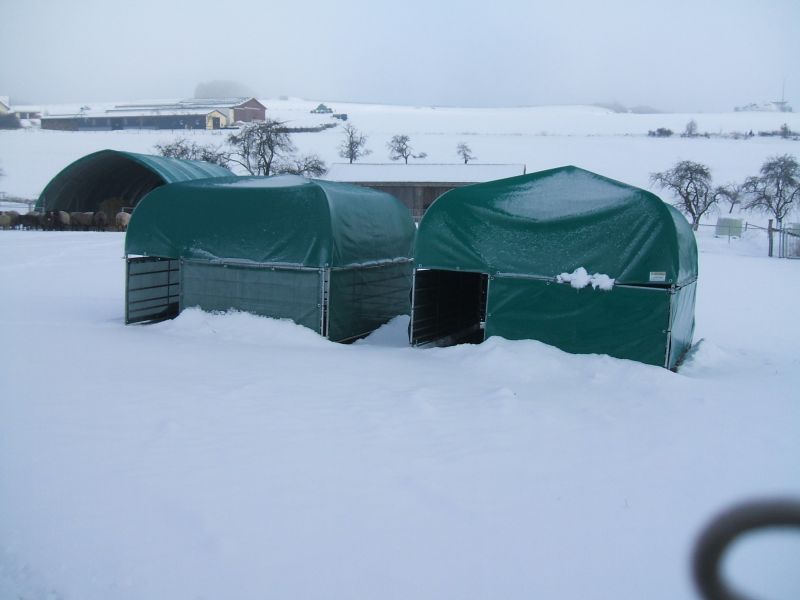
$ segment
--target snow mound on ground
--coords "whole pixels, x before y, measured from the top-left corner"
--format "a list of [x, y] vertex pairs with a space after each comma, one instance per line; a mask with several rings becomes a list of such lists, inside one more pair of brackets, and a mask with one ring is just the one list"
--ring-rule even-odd
[[368, 336], [355, 342], [355, 344], [360, 345], [380, 346], [389, 347], [401, 347], [405, 348], [409, 345], [408, 334], [408, 329], [410, 318], [408, 315], [399, 315], [377, 329]]
[[607, 275], [597, 273], [590, 275], [584, 267], [580, 267], [571, 273], [561, 273], [556, 277], [557, 283], [570, 283], [571, 287], [577, 289], [581, 289], [591, 285], [593, 289], [600, 289], [606, 291], [610, 291], [613, 287], [615, 280]]
[[232, 310], [225, 312], [206, 312], [197, 307], [184, 310], [174, 319], [154, 325], [160, 332], [181, 337], [212, 339], [228, 342], [262, 345], [266, 346], [315, 347], [325, 346], [331, 343], [315, 332], [290, 320], [264, 317], [245, 312]]

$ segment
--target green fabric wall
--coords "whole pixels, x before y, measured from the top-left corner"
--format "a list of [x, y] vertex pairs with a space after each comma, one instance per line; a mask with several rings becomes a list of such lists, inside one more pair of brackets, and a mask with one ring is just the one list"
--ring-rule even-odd
[[612, 291], [595, 290], [589, 287], [578, 290], [568, 285], [539, 280], [493, 277], [489, 282], [485, 337], [497, 335], [509, 339], [535, 339], [573, 353], [599, 353], [665, 367], [670, 319], [670, 291], [662, 288], [646, 288], [614, 287]]

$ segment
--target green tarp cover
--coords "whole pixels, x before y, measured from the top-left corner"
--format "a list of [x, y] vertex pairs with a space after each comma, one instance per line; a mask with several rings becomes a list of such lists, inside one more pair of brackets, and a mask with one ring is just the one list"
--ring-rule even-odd
[[134, 206], [139, 199], [153, 189], [164, 184], [214, 177], [223, 177], [233, 175], [228, 169], [205, 162], [110, 150], [102, 150], [83, 157], [67, 166], [50, 181], [40, 196], [36, 210], [93, 211], [98, 209], [103, 201], [113, 197], [125, 200], [125, 206]]
[[172, 184], [155, 189], [142, 200], [133, 213], [126, 238], [126, 254], [227, 261], [242, 261], [310, 267], [344, 267], [412, 258], [415, 228], [407, 209], [397, 200], [388, 194], [352, 185], [307, 179], [299, 176], [284, 175], [272, 177], [228, 177]]
[[441, 196], [429, 209], [420, 223], [414, 260], [418, 268], [456, 269], [475, 272], [524, 274], [548, 278], [583, 267], [590, 273], [602, 273], [614, 278], [618, 284], [644, 284], [659, 283], [684, 285], [697, 277], [697, 252], [693, 233], [687, 221], [680, 213], [651, 193], [572, 166], [454, 189]]
[[577, 290], [569, 286], [545, 281], [496, 278], [490, 281], [485, 336], [497, 335], [509, 339], [535, 339], [573, 353], [600, 353], [665, 367], [667, 357], [671, 294], [669, 289], [650, 287], [615, 287], [611, 293], [589, 287]]

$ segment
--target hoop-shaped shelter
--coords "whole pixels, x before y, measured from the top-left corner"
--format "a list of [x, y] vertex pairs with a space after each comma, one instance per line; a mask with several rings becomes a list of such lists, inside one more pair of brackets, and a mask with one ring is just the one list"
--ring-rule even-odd
[[133, 213], [126, 238], [127, 272], [126, 323], [174, 316], [183, 308], [197, 306], [205, 310], [237, 309], [267, 316], [291, 319], [335, 341], [348, 341], [365, 335], [398, 314], [408, 314], [415, 227], [407, 209], [391, 195], [360, 187], [288, 175], [272, 177], [229, 177], [166, 185], [148, 194]]
[[[414, 290], [410, 334], [413, 345], [456, 343], [496, 335], [511, 339], [537, 339], [574, 353], [600, 353], [673, 368], [692, 343], [697, 266], [696, 242], [691, 228], [682, 214], [649, 192], [570, 166], [456, 189], [445, 194], [433, 204], [420, 223], [416, 244]], [[580, 277], [568, 275], [579, 269], [606, 277], [582, 277], [587, 286], [576, 290]]]
[[112, 150], [102, 150], [83, 157], [67, 166], [50, 181], [41, 194], [36, 206], [37, 211], [104, 211], [110, 219], [123, 207], [134, 207], [148, 193], [158, 187], [166, 184], [206, 178], [232, 176], [231, 170], [202, 161], [187, 160]]

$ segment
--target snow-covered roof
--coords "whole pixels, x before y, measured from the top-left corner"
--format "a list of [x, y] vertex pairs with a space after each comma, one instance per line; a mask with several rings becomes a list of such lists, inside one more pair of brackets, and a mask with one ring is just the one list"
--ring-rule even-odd
[[3, 105], [6, 109], [10, 109], [10, 98], [7, 96], [0, 96], [0, 105]]
[[200, 98], [180, 100], [176, 102], [162, 102], [121, 104], [114, 107], [111, 111], [126, 110], [167, 110], [171, 111], [178, 110], [234, 108], [242, 105], [251, 100], [257, 100], [252, 97], [231, 97], [229, 98]]
[[401, 183], [475, 183], [495, 180], [525, 174], [525, 164], [450, 164], [416, 163], [407, 165], [403, 163], [333, 163], [325, 178], [334, 181], [358, 183]]
[[101, 111], [88, 111], [79, 113], [61, 114], [51, 114], [43, 117], [43, 119], [74, 118], [84, 117], [89, 118], [130, 117], [176, 116], [184, 116], [207, 115], [213, 112], [219, 112], [218, 110], [206, 108], [198, 108], [194, 109], [175, 109], [171, 110], [167, 109], [162, 110], [132, 109], [126, 110], [116, 109]]
[[15, 104], [11, 107], [14, 112], [33, 112], [40, 113], [44, 111], [41, 105], [19, 105]]
[[118, 104], [111, 106], [106, 106], [93, 110], [74, 112], [77, 107], [70, 109], [73, 111], [58, 114], [52, 113], [48, 116], [52, 118], [71, 118], [80, 117], [99, 118], [112, 116], [127, 117], [137, 117], [167, 115], [176, 116], [205, 115], [215, 110], [232, 109], [252, 100], [259, 101], [251, 97], [237, 97], [231, 98], [196, 99], [158, 101]]

